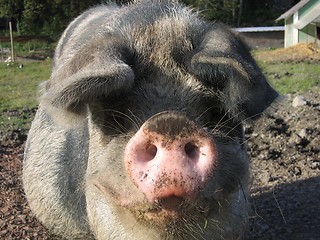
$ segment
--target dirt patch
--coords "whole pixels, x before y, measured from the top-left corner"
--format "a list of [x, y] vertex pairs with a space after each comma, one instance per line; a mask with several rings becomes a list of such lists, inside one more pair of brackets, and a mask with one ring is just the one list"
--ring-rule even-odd
[[320, 192], [320, 146], [319, 142], [320, 136], [320, 92], [308, 92], [303, 95], [306, 100], [301, 106], [293, 107], [292, 103], [298, 94], [287, 95], [279, 109], [259, 120], [252, 126], [247, 126], [246, 132], [254, 137], [248, 139], [248, 150], [252, 163], [252, 177], [253, 181], [251, 190], [252, 214], [249, 232], [246, 239], [268, 239], [313, 240], [320, 239], [320, 210], [319, 206]]
[[[320, 209], [319, 205], [320, 193], [320, 161], [319, 154], [320, 148], [319, 144], [320, 132], [320, 93], [316, 92], [303, 93], [306, 100], [304, 105], [297, 107], [292, 107], [292, 101], [298, 94], [286, 95], [286, 99], [272, 113], [266, 114], [265, 118], [260, 119], [253, 125], [246, 125], [246, 133], [248, 137], [248, 151], [252, 161], [252, 188], [251, 193], [252, 211], [248, 233], [245, 239], [251, 240], [255, 239], [268, 240], [283, 240], [287, 239], [294, 240], [313, 240], [320, 239]], [[0, 239], [60, 239], [50, 234], [33, 216], [27, 204], [23, 190], [21, 177], [22, 169], [23, 152], [27, 131], [22, 129], [12, 129], [1, 132], [0, 165]], [[33, 110], [24, 109], [31, 116], [35, 114]], [[12, 114], [19, 114], [16, 109], [14, 113], [6, 112], [6, 116]]]
[[[4, 239], [8, 240], [15, 239], [55, 239], [49, 233], [32, 214], [28, 206], [23, 189], [22, 182], [22, 171], [23, 153], [27, 136], [27, 129], [13, 127], [0, 124], [0, 239]], [[19, 108], [3, 110], [1, 113], [2, 118], [8, 118], [17, 117], [33, 119], [37, 109]]]
[[258, 51], [254, 53], [254, 58], [259, 61], [274, 61], [299, 62], [307, 61], [308, 62], [320, 62], [320, 46], [319, 44], [317, 45], [313, 43], [305, 44], [307, 43], [300, 43], [293, 46], [286, 48], [281, 48], [273, 50], [267, 51]]

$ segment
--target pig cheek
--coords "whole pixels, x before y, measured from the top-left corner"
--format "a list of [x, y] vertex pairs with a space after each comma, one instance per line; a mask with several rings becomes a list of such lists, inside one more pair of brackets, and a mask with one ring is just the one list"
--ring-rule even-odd
[[[93, 178], [95, 179], [91, 180], [91, 184], [97, 188], [99, 192], [109, 199], [111, 199], [119, 206], [126, 207], [137, 204], [143, 201], [144, 197], [141, 193], [142, 192], [134, 191], [128, 191], [128, 188], [121, 188], [121, 186], [110, 182], [108, 182], [104, 179], [98, 178]], [[122, 181], [122, 185], [129, 186], [133, 184], [131, 183], [126, 183], [126, 181]], [[111, 187], [111, 186], [115, 186], [116, 187]]]
[[87, 188], [93, 188], [95, 192], [103, 198], [108, 198], [120, 206], [128, 206], [143, 201], [144, 195], [139, 191], [128, 177], [122, 165], [123, 155], [111, 149], [123, 149], [128, 140], [124, 139], [121, 141], [118, 139], [105, 139], [104, 134], [94, 129], [96, 134], [92, 136], [92, 140], [91, 147], [92, 151], [90, 152], [89, 161], [86, 177], [86, 182]]

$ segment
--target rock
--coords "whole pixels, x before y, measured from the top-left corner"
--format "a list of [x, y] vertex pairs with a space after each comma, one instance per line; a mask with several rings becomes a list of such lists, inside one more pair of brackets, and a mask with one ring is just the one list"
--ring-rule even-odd
[[266, 172], [268, 171], [265, 171], [261, 172], [258, 176], [261, 182], [263, 183], [267, 183], [269, 182], [271, 177], [270, 178], [270, 173]]
[[312, 162], [311, 167], [313, 169], [320, 169], [320, 162]]
[[306, 101], [305, 97], [300, 95], [300, 96], [295, 97], [292, 103], [293, 108], [294, 107], [298, 107], [302, 106], [307, 105], [307, 101]]
[[307, 134], [307, 129], [301, 129], [301, 130], [298, 135], [302, 138], [306, 138]]
[[275, 74], [272, 74], [272, 77], [275, 79], [280, 79], [281, 77], [281, 75], [277, 73], [273, 73]]
[[286, 141], [290, 144], [299, 144], [301, 140], [301, 138], [298, 134], [294, 134]]

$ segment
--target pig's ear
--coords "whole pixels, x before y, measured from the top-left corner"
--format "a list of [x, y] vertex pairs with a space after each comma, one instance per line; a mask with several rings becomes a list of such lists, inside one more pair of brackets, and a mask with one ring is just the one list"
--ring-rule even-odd
[[194, 74], [206, 85], [214, 90], [227, 111], [244, 119], [254, 117], [261, 113], [278, 97], [278, 93], [271, 87], [250, 54], [247, 48], [239, 38], [233, 33], [220, 26], [216, 26], [215, 28], [210, 30], [205, 36], [202, 41], [199, 48], [195, 50], [188, 65], [190, 71]]
[[128, 51], [117, 40], [110, 38], [99, 38], [81, 48], [80, 50], [76, 50], [74, 55], [70, 57], [65, 53], [56, 59], [50, 80], [45, 83], [41, 91], [42, 96], [40, 97], [41, 103], [45, 103], [54, 107], [76, 112], [86, 103], [101, 96], [107, 96], [114, 93], [126, 91], [132, 86], [134, 79], [134, 72], [128, 64], [130, 56]]

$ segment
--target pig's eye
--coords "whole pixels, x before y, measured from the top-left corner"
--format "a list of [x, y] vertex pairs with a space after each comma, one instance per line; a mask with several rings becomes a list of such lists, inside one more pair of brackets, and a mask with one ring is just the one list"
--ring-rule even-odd
[[124, 97], [120, 98], [116, 97], [110, 98], [106, 99], [102, 98], [97, 101], [90, 104], [90, 110], [92, 114], [92, 118], [96, 125], [104, 131], [108, 135], [117, 135], [126, 134], [135, 126], [133, 118], [130, 113], [131, 112], [127, 113], [126, 108], [127, 110], [127, 105]]

